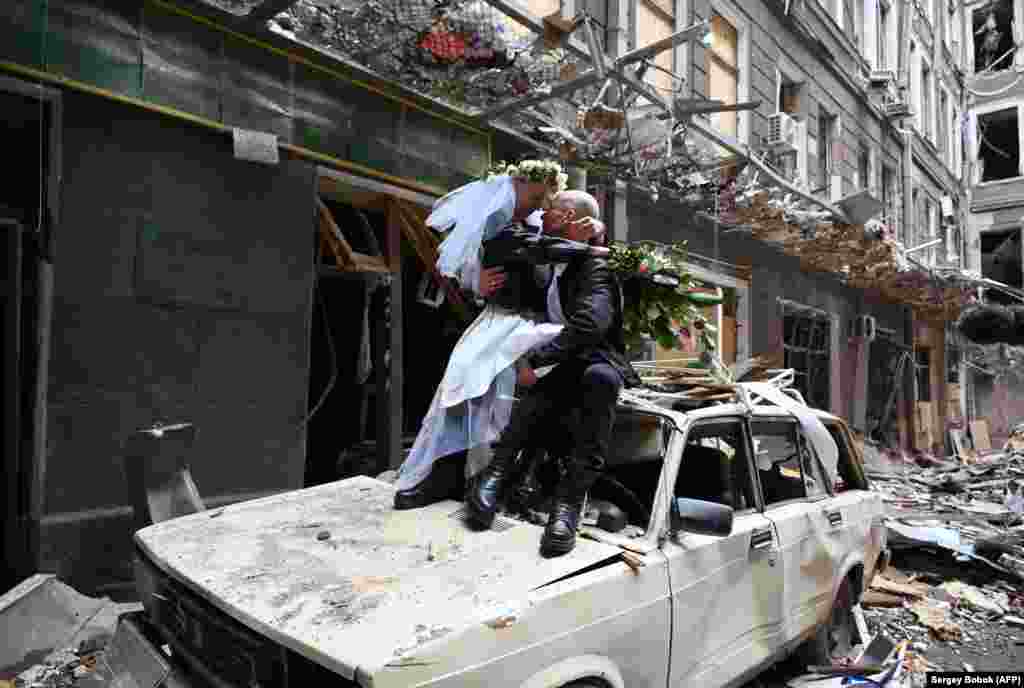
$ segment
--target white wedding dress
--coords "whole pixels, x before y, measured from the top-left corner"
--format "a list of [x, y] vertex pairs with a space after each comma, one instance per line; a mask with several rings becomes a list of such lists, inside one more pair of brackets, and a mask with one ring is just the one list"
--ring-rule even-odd
[[[516, 383], [515, 362], [529, 351], [554, 339], [562, 329], [562, 325], [535, 322], [504, 308], [488, 305], [464, 333], [455, 347], [412, 449], [400, 468], [396, 486], [400, 491], [412, 488], [428, 476], [434, 461], [438, 458], [494, 442], [510, 420]], [[455, 226], [439, 247], [438, 269], [443, 276], [457, 278], [463, 286], [477, 291], [482, 242], [491, 239], [511, 223], [515, 206], [515, 192], [511, 177], [501, 176], [491, 180], [471, 183], [453, 191], [436, 202], [426, 224], [440, 232]]]

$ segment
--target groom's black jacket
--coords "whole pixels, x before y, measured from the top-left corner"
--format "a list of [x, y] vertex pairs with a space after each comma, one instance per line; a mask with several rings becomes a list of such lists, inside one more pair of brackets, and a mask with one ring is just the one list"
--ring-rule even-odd
[[623, 297], [619, 282], [605, 258], [588, 255], [571, 258], [558, 283], [559, 294], [566, 325], [556, 338], [529, 355], [528, 361], [533, 368], [573, 361], [589, 364], [607, 362], [620, 373], [626, 387], [639, 385], [641, 380], [626, 357], [623, 324]]

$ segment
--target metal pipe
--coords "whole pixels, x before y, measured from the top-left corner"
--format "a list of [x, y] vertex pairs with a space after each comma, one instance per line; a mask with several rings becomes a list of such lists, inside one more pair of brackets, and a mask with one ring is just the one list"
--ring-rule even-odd
[[915, 247], [905, 250], [905, 254], [907, 254], [918, 251], [923, 250], [942, 243], [945, 240], [941, 238], [937, 238]]
[[595, 70], [599, 78], [604, 79], [606, 76], [606, 66], [605, 57], [598, 42], [589, 16], [585, 15], [582, 18], [582, 24], [586, 41]]
[[650, 58], [666, 50], [674, 48], [698, 35], [702, 36], [707, 34], [710, 30], [710, 22], [705, 20], [667, 36], [648, 45], [626, 53], [615, 60], [613, 65], [617, 68]]

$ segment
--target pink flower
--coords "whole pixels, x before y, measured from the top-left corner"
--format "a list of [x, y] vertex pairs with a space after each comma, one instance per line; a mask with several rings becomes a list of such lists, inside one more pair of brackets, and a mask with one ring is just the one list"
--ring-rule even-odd
[[641, 264], [639, 267], [639, 272], [645, 273], [649, 271], [649, 267], [645, 264]]

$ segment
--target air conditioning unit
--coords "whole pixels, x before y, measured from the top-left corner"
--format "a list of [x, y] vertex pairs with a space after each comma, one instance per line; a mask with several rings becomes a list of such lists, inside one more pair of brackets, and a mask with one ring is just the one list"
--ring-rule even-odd
[[896, 82], [896, 76], [894, 72], [890, 70], [875, 70], [870, 72], [869, 79], [869, 84], [871, 88], [878, 89], [885, 89]]
[[870, 342], [875, 340], [877, 333], [877, 322], [875, 317], [870, 315], [861, 315], [854, 319], [852, 329], [852, 336], [857, 337], [861, 337]]
[[788, 152], [797, 150], [798, 122], [785, 112], [778, 112], [769, 116], [769, 133], [764, 142], [767, 147], [777, 152]]

